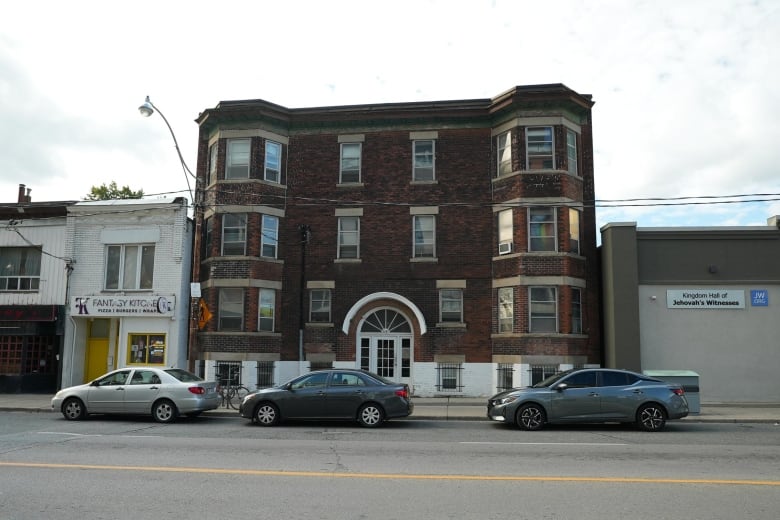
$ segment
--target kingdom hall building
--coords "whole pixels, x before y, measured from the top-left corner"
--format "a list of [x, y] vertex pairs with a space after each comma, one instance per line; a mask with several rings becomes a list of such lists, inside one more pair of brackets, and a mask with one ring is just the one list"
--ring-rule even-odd
[[601, 363], [598, 260], [596, 244], [591, 97], [558, 84], [515, 87], [491, 99], [376, 104], [289, 109], [263, 100], [224, 101], [200, 114], [193, 279], [198, 282], [205, 315], [191, 331], [189, 355], [203, 375], [256, 388], [280, 383], [305, 371], [326, 367], [369, 369], [390, 380], [408, 383], [417, 396], [485, 396], [501, 389], [527, 384], [562, 368]]

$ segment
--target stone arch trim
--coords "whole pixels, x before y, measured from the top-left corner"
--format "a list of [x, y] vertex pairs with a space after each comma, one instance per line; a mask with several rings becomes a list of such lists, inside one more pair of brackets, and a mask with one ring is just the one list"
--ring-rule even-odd
[[417, 322], [421, 336], [427, 332], [427, 326], [423, 315], [419, 308], [412, 302], [406, 298], [395, 293], [387, 292], [377, 292], [366, 296], [357, 301], [348, 311], [344, 319], [342, 326], [342, 332], [349, 335], [349, 328], [352, 321], [361, 309], [366, 305], [372, 302], [383, 299], [396, 301], [406, 306], [413, 314]]

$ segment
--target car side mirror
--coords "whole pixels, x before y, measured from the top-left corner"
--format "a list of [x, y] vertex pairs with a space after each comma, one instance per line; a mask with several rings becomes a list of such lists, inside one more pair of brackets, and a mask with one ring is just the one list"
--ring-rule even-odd
[[90, 384], [90, 386], [98, 386], [98, 380], [93, 380]]
[[567, 389], [568, 387], [569, 386], [565, 383], [561, 383], [557, 385], [555, 389], [560, 392], [561, 392]]

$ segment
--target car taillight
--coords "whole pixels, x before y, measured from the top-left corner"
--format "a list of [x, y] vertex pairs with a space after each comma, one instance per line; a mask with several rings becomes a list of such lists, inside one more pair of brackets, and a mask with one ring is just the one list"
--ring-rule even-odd
[[673, 388], [671, 389], [673, 393], [679, 396], [683, 396], [685, 393], [684, 389], [680, 388]]
[[395, 391], [395, 395], [407, 399], [409, 396], [407, 389], [403, 388], [405, 389], [399, 389]]
[[187, 388], [189, 392], [197, 395], [201, 395], [206, 393], [206, 392], [205, 388], [198, 386], [192, 386]]

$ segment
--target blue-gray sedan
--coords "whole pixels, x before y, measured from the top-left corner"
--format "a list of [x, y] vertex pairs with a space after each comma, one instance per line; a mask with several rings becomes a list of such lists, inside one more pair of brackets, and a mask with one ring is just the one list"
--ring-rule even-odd
[[501, 422], [513, 423], [525, 430], [539, 430], [546, 424], [615, 422], [634, 423], [643, 431], [659, 431], [664, 428], [667, 420], [684, 418], [689, 414], [687, 401], [682, 387], [631, 371], [611, 369], [574, 369], [551, 376], [531, 387], [514, 389], [499, 393], [488, 399], [487, 414], [489, 419]]

